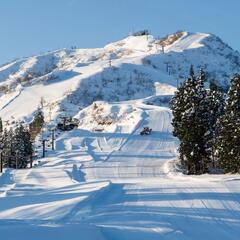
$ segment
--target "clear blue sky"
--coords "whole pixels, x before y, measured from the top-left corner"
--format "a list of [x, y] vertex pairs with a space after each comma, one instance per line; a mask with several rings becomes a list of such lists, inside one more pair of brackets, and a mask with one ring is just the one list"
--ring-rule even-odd
[[148, 28], [154, 36], [160, 36], [180, 30], [185, 30], [193, 32], [210, 32], [219, 36], [236, 50], [240, 50], [240, 16], [239, 12], [240, 8], [240, 0], [0, 0], [0, 64], [13, 59], [40, 53], [46, 51], [75, 45], [81, 48], [96, 47], [100, 47], [109, 42], [124, 38], [130, 31]]

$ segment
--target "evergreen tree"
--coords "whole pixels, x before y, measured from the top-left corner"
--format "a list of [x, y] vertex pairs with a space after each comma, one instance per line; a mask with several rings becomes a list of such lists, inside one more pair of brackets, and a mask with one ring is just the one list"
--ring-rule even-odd
[[172, 122], [173, 127], [174, 127], [173, 131], [173, 135], [183, 137], [184, 133], [184, 132], [182, 128], [182, 115], [185, 110], [184, 85], [181, 84], [180, 86], [175, 93], [175, 96], [171, 99], [172, 112], [174, 116], [174, 118]]
[[207, 150], [208, 133], [210, 125], [209, 120], [209, 103], [207, 97], [207, 91], [205, 88], [206, 76], [205, 72], [201, 67], [199, 74], [196, 84], [195, 108], [196, 127], [195, 130], [197, 134], [198, 141], [196, 144], [198, 145], [197, 154], [199, 156], [200, 172], [201, 173], [203, 173], [207, 171], [207, 163], [208, 163], [210, 159], [210, 155], [208, 151]]
[[8, 132], [5, 128], [2, 137], [2, 145], [1, 145], [3, 152], [4, 160], [3, 164], [5, 167], [16, 168], [26, 168], [31, 154], [32, 156], [33, 150], [31, 139], [31, 137], [29, 131], [20, 124], [19, 127], [18, 125], [14, 131], [11, 127]]
[[193, 68], [191, 65], [190, 72], [190, 76], [183, 84], [178, 90], [172, 100], [171, 105], [172, 110], [173, 114], [173, 119], [172, 123], [174, 128], [174, 135], [178, 137], [180, 141], [180, 145], [179, 149], [181, 161], [184, 167], [186, 167], [189, 174], [198, 174], [206, 172], [206, 163], [209, 157], [207, 152], [206, 145], [206, 133], [208, 129], [208, 120], [207, 110], [206, 91], [204, 87], [205, 75], [203, 70], [201, 70], [200, 75], [196, 80], [194, 74]]
[[210, 88], [207, 95], [207, 99], [209, 108], [208, 112], [209, 114], [208, 118], [209, 124], [209, 129], [207, 137], [208, 139], [208, 143], [207, 141], [209, 154], [210, 155], [212, 164], [212, 168], [215, 168], [216, 156], [216, 140], [219, 134], [220, 129], [219, 122], [220, 118], [224, 113], [225, 96], [223, 88], [219, 87], [216, 81], [212, 80], [211, 82], [210, 80]]
[[13, 164], [15, 168], [26, 168], [28, 163], [29, 157], [32, 153], [32, 146], [30, 134], [27, 129], [24, 128], [22, 124], [20, 124], [15, 130], [14, 135], [14, 139], [13, 143], [14, 149], [15, 163]]
[[2, 149], [4, 158], [3, 165], [6, 167], [13, 167], [13, 162], [14, 150], [13, 145], [14, 133], [12, 128], [8, 129], [10, 130], [4, 129], [4, 130], [2, 138]]
[[226, 104], [224, 116], [221, 118], [220, 123], [221, 128], [219, 136], [217, 142], [217, 154], [219, 162], [220, 167], [226, 172], [239, 173], [240, 171], [240, 75], [238, 74], [233, 77], [231, 81], [231, 85], [228, 94], [228, 98]]

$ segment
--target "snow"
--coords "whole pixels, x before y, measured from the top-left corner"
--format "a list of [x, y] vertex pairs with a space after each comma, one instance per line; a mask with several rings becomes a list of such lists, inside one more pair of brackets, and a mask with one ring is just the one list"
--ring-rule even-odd
[[153, 36], [149, 35], [145, 35], [143, 36], [130, 36], [120, 41], [106, 45], [105, 48], [108, 50], [114, 50], [117, 48], [125, 49], [129, 49], [132, 51], [137, 51], [146, 52], [150, 50], [151, 48], [151, 43], [155, 42]]
[[[217, 175], [187, 176], [177, 172], [173, 165], [177, 156], [178, 141], [172, 136], [171, 113], [168, 108], [151, 105], [146, 105], [140, 100], [121, 103], [96, 102], [97, 106], [101, 109], [101, 114], [111, 116], [113, 121], [111, 125], [106, 125], [104, 131], [100, 132], [93, 131], [98, 125], [91, 116], [96, 108], [94, 104], [76, 114], [83, 122], [84, 127], [60, 135], [57, 140], [56, 147], [56, 152], [49, 152], [47, 159], [41, 159], [36, 168], [23, 170], [5, 170], [0, 180], [0, 230], [5, 239], [51, 239], [55, 238], [64, 239], [77, 239], [80, 235], [87, 239], [193, 239], [212, 238], [237, 240], [240, 233], [240, 208], [239, 199], [240, 191], [238, 175]], [[152, 135], [140, 136], [139, 131], [146, 125], [153, 127]]]
[[221, 41], [217, 36], [209, 34], [201, 33], [189, 33], [185, 32], [183, 36], [172, 44], [165, 47], [165, 54], [152, 54], [146, 57], [147, 61], [153, 66], [157, 69], [162, 71], [166, 71], [166, 63], [171, 69], [171, 74], [180, 82], [188, 76], [190, 65], [193, 65], [197, 72], [202, 66], [208, 74], [209, 79], [215, 79], [225, 87], [228, 83], [230, 78], [234, 75], [234, 71], [239, 73], [240, 62], [240, 58], [239, 53]]
[[[164, 53], [161, 52], [161, 46], [158, 44], [159, 40], [150, 35], [144, 36], [130, 36], [122, 40], [109, 44], [102, 48], [92, 49], [74, 49], [70, 50], [64, 49], [51, 52], [40, 55], [18, 60], [0, 67], [0, 109], [0, 113], [4, 120], [9, 120], [14, 115], [17, 121], [34, 112], [39, 104], [41, 97], [45, 97], [48, 105], [56, 105], [54, 111], [61, 111], [61, 108], [68, 108], [69, 102], [74, 103], [69, 108], [73, 110], [73, 105], [76, 105], [76, 109], [70, 114], [76, 114], [80, 108], [85, 107], [97, 100], [103, 100], [112, 102], [139, 99], [153, 95], [173, 95], [177, 85], [188, 75], [190, 65], [193, 64], [197, 71], [200, 67], [205, 67], [211, 78], [215, 78], [223, 84], [226, 85], [232, 75], [240, 70], [240, 55], [214, 35], [202, 33], [195, 33], [183, 32], [180, 38], [176, 39], [173, 43], [165, 46]], [[21, 109], [21, 115], [16, 106], [20, 106], [24, 98], [28, 104], [25, 109]], [[169, 75], [166, 68], [167, 64], [171, 67], [171, 75]], [[21, 94], [19, 94], [19, 89], [22, 89]]]
[[187, 49], [197, 48], [204, 47], [202, 40], [210, 36], [209, 34], [201, 33], [199, 33], [193, 34], [185, 32], [183, 36], [179, 40], [175, 42], [171, 45], [166, 48], [167, 53], [168, 52], [172, 51], [177, 52], [182, 52]]
[[[214, 35], [198, 33], [184, 33], [182, 37], [166, 47], [164, 55], [155, 46], [156, 40], [151, 36], [130, 37], [98, 49], [85, 49], [61, 50], [13, 62], [0, 68], [1, 84], [11, 84], [11, 91], [0, 96], [0, 114], [4, 121], [21, 120], [31, 121], [32, 116], [39, 106], [42, 96], [45, 100], [44, 113], [48, 125], [55, 123], [62, 114], [71, 115], [79, 120], [79, 128], [69, 132], [57, 132], [56, 151], [48, 149], [46, 158], [35, 159], [33, 169], [5, 169], [0, 176], [0, 229], [2, 240], [18, 240], [87, 239], [108, 240], [119, 239], [144, 240], [149, 239], [184, 240], [201, 239], [238, 240], [240, 233], [240, 175], [213, 175], [189, 176], [182, 174], [177, 165], [178, 153], [178, 140], [172, 135], [171, 114], [168, 103], [176, 88], [176, 75], [186, 72], [190, 61], [197, 63], [210, 56], [213, 70], [217, 64], [227, 61], [224, 56], [219, 57], [216, 49], [209, 50], [205, 45], [213, 41], [211, 47], [217, 44], [219, 48], [224, 47], [223, 52], [229, 53], [230, 49], [217, 40]], [[167, 58], [182, 66], [178, 73], [169, 76], [166, 72], [164, 62]], [[18, 76], [25, 76], [30, 71], [34, 77], [26, 83], [17, 83]], [[140, 132], [146, 125], [153, 129], [151, 135], [141, 136]], [[233, 63], [227, 63], [224, 74], [230, 74], [233, 69], [238, 69]], [[125, 93], [131, 80], [133, 92]], [[111, 66], [108, 64], [111, 57]]]

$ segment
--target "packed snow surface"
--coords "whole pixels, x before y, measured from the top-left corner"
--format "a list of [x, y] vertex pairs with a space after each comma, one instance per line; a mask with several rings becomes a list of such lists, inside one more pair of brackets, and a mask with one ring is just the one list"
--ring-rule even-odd
[[[33, 169], [15, 170], [6, 169], [0, 179], [0, 227], [1, 235], [4, 240], [77, 239], [117, 239], [121, 240], [128, 239], [144, 240], [149, 239], [209, 239], [238, 240], [240, 233], [240, 177], [235, 175], [219, 175], [185, 176], [175, 170], [174, 163], [176, 158], [178, 141], [172, 136], [171, 113], [168, 108], [151, 105], [145, 105], [141, 100], [111, 104], [102, 102], [98, 102], [87, 109], [79, 112], [78, 116], [84, 127], [60, 134], [57, 140], [55, 153], [49, 150], [48, 157], [40, 160]], [[139, 134], [144, 126], [150, 126], [153, 130], [151, 135], [142, 136]], [[113, 123], [95, 121], [96, 113], [103, 116], [98, 119], [104, 119], [106, 112]]]
[[[234, 51], [215, 36], [210, 34], [184, 32], [164, 39], [164, 54], [158, 39], [148, 36], [130, 36], [122, 40], [97, 49], [84, 49], [60, 50], [29, 58], [18, 60], [0, 67], [0, 115], [6, 124], [12, 125], [15, 121], [22, 120], [30, 122], [39, 105], [43, 108], [47, 126], [57, 124], [61, 115], [69, 115], [79, 119], [79, 128], [68, 132], [56, 132], [56, 151], [48, 149], [46, 158], [41, 158], [41, 149], [36, 145], [40, 158], [34, 161], [33, 169], [5, 169], [0, 176], [0, 238], [4, 240], [72, 240], [76, 239], [95, 240], [152, 240], [156, 239], [175, 240], [211, 239], [226, 240], [239, 240], [240, 232], [240, 175], [214, 175], [186, 176], [181, 173], [177, 165], [177, 154], [178, 140], [172, 136], [171, 120], [172, 116], [168, 104], [179, 82], [187, 75], [191, 62], [198, 70], [204, 63], [206, 69], [223, 83], [236, 71], [240, 70], [239, 53]], [[153, 129], [151, 134], [141, 136], [140, 132], [146, 125]], [[172, 67], [170, 76], [166, 69], [167, 64]]]

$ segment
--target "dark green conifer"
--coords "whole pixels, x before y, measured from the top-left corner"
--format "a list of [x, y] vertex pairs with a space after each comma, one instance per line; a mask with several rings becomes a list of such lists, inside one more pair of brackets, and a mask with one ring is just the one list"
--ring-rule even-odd
[[220, 167], [226, 172], [239, 173], [240, 171], [240, 75], [238, 74], [232, 78], [227, 100], [225, 110], [224, 116], [221, 118], [220, 123], [221, 128], [219, 136], [217, 142], [217, 154], [219, 162]]
[[180, 158], [183, 165], [187, 170], [189, 174], [200, 174], [206, 172], [206, 163], [208, 159], [208, 154], [206, 148], [206, 132], [208, 131], [207, 110], [206, 91], [204, 87], [205, 75], [202, 69], [198, 78], [195, 77], [192, 65], [190, 71], [190, 75], [189, 77], [178, 90], [171, 103], [172, 113], [173, 111], [173, 119], [172, 123], [174, 128], [174, 135], [178, 137], [180, 141], [180, 145], [179, 150], [180, 154]]

